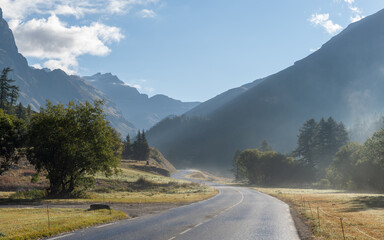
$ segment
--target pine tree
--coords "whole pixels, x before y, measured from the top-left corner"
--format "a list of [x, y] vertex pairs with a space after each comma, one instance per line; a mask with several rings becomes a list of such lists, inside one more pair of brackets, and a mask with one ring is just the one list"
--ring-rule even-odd
[[133, 152], [132, 147], [132, 145], [130, 141], [130, 138], [129, 133], [126, 137], [126, 139], [123, 143], [123, 148], [122, 157], [125, 159], [131, 159], [132, 157]]
[[271, 151], [272, 151], [272, 147], [269, 145], [268, 141], [264, 139], [261, 144], [260, 149], [260, 151], [264, 152]]
[[141, 155], [142, 159], [140, 160], [147, 160], [149, 159], [149, 155], [150, 151], [148, 143], [146, 139], [146, 137], [143, 129], [141, 136], [141, 141], [142, 139], [141, 146], [141, 151], [142, 151]]
[[15, 85], [10, 84], [16, 81], [8, 78], [8, 73], [12, 71], [9, 67], [2, 69], [2, 73], [0, 77], [0, 108], [8, 110], [7, 109], [7, 108], [11, 109], [11, 108], [16, 102], [18, 98], [19, 94], [19, 89], [20, 88]]

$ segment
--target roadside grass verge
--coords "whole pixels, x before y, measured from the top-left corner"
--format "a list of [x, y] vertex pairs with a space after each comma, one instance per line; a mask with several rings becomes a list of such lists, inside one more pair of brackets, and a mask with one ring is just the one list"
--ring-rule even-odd
[[316, 239], [363, 239], [384, 239], [384, 194], [378, 194], [347, 193], [343, 191], [331, 190], [297, 189], [281, 188], [255, 188], [255, 190], [271, 195], [287, 203], [298, 211], [303, 216], [308, 220]]
[[[10, 208], [0, 208], [0, 239], [36, 239], [43, 238], [78, 229], [90, 226], [124, 219], [128, 217], [125, 213], [113, 210], [100, 210], [90, 211], [82, 209], [56, 208], [48, 209], [26, 208], [22, 209]], [[49, 215], [49, 226], [48, 223], [48, 213]]]

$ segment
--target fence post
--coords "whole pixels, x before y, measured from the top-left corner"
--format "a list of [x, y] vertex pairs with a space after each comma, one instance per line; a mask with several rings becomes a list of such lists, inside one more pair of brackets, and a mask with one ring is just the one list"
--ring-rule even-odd
[[341, 226], [343, 237], [344, 240], [345, 240], [345, 236], [343, 224], [343, 219], [344, 218], [340, 217]]
[[50, 231], [50, 222], [49, 209], [49, 205], [47, 205], [47, 212], [48, 224], [48, 228]]
[[318, 221], [319, 230], [321, 230], [320, 220], [319, 213], [319, 207], [317, 207], [317, 211]]
[[308, 202], [307, 202], [312, 216], [313, 219], [314, 217], [310, 204], [309, 200]]

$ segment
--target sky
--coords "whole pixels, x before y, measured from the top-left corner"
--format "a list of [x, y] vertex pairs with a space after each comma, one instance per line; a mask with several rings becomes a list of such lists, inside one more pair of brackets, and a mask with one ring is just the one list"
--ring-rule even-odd
[[351, 24], [384, 8], [384, 0], [273, 0], [269, 1], [257, 0], [242, 0], [238, 1], [220, 0], [46, 0], [0, 0], [0, 6], [6, 19], [14, 33], [19, 50], [27, 59], [30, 65], [39, 68], [61, 69], [70, 74], [89, 76], [99, 72], [104, 73], [110, 72], [128, 84], [149, 95], [162, 94], [184, 101], [205, 101], [227, 90], [273, 74], [286, 68], [320, 48], [326, 42]]

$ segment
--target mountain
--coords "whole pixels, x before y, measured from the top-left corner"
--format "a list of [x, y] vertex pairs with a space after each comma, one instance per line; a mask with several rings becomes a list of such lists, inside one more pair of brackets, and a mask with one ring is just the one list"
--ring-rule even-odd
[[194, 116], [206, 116], [210, 114], [218, 109], [245, 92], [262, 82], [265, 79], [260, 79], [254, 81], [250, 83], [245, 84], [239, 87], [231, 89], [225, 92], [220, 94], [213, 98], [205, 102], [200, 104], [184, 114], [191, 117]]
[[318, 120], [322, 117], [327, 118], [331, 116], [338, 121], [343, 121], [347, 126], [351, 126], [357, 121], [368, 121], [370, 117], [382, 112], [384, 108], [384, 30], [384, 9], [377, 13], [349, 25], [346, 29], [326, 43], [317, 51], [284, 70], [273, 75], [267, 77], [259, 84], [248, 90], [216, 109], [211, 109], [207, 115], [202, 118], [186, 116], [166, 119], [155, 126], [146, 134], [151, 145], [157, 148], [177, 167], [188, 166], [197, 167], [201, 166], [213, 169], [229, 169], [231, 165], [231, 160], [236, 150], [254, 147], [259, 147], [260, 142], [265, 138], [275, 150], [285, 152], [292, 151], [296, 146], [298, 130], [307, 119], [314, 118]]
[[104, 74], [98, 73], [96, 75], [83, 77], [85, 79], [91, 84], [111, 98], [121, 110], [125, 118], [132, 122], [138, 129], [148, 129], [164, 118], [170, 115], [181, 115], [199, 104], [199, 102], [183, 102], [168, 97], [164, 95], [156, 95], [152, 97], [148, 97], [148, 95], [139, 93], [137, 89], [126, 84], [116, 76], [109, 73]]
[[81, 101], [92, 101], [101, 99], [105, 100], [104, 110], [111, 125], [124, 135], [135, 132], [135, 128], [133, 124], [127, 121], [122, 115], [120, 111], [110, 98], [105, 95], [83, 79], [75, 75], [70, 76], [61, 70], [48, 71], [47, 69], [36, 69], [29, 66], [27, 61], [18, 51], [13, 34], [5, 20], [3, 18], [2, 11], [0, 8], [0, 69], [8, 67], [14, 70], [7, 76], [17, 81], [14, 83], [20, 87], [20, 95], [19, 100], [25, 106], [30, 104], [33, 109], [37, 111], [42, 107], [44, 107], [47, 99], [56, 104], [60, 102], [66, 105], [70, 100]]

